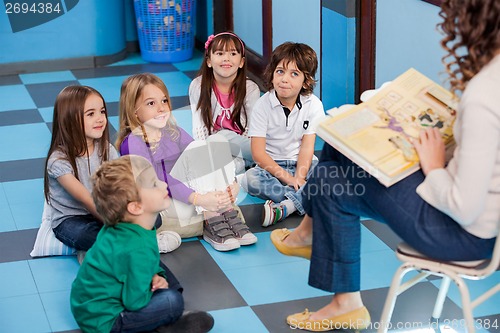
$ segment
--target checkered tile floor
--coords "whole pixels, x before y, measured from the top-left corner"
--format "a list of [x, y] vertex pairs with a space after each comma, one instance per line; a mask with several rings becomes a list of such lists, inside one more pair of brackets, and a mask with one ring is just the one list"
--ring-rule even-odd
[[[197, 52], [191, 61], [173, 64], [150, 64], [143, 62], [139, 55], [132, 55], [119, 63], [100, 68], [5, 76], [0, 76], [0, 331], [8, 333], [79, 332], [69, 308], [69, 293], [71, 284], [79, 267], [75, 257], [53, 257], [33, 259], [29, 256], [40, 222], [43, 203], [43, 173], [44, 161], [50, 140], [53, 102], [58, 92], [65, 86], [71, 84], [91, 85], [102, 93], [109, 108], [112, 139], [118, 125], [118, 112], [119, 88], [124, 78], [134, 73], [153, 72], [163, 79], [169, 89], [178, 123], [190, 133], [191, 117], [188, 106], [187, 87], [201, 64], [201, 54]], [[259, 239], [258, 243], [229, 253], [216, 252], [205, 242], [196, 238], [185, 240], [180, 248], [172, 253], [162, 255], [162, 259], [178, 276], [185, 288], [186, 307], [209, 311], [215, 318], [214, 333], [250, 332], [290, 332], [294, 330], [286, 325], [285, 316], [308, 308], [314, 310], [327, 303], [332, 295], [307, 286], [309, 261], [283, 256], [276, 251], [269, 240], [269, 232], [276, 227], [295, 227], [300, 221], [300, 216], [292, 216], [280, 225], [265, 229], [258, 224], [263, 202], [240, 192], [238, 199], [248, 224]], [[362, 260], [362, 295], [375, 323], [379, 319], [392, 275], [398, 266], [393, 250], [399, 240], [384, 226], [371, 221], [365, 221], [363, 231]], [[430, 280], [399, 297], [392, 323], [401, 327], [400, 331], [410, 332], [427, 325], [439, 280]], [[497, 296], [474, 310], [476, 317], [500, 324], [500, 302]], [[443, 317], [449, 319], [462, 319], [458, 290], [452, 288], [446, 302]], [[492, 283], [476, 282], [471, 284], [472, 294], [500, 281], [500, 271]], [[442, 332], [464, 332], [462, 327], [442, 328]], [[322, 147], [318, 141], [317, 150]]]

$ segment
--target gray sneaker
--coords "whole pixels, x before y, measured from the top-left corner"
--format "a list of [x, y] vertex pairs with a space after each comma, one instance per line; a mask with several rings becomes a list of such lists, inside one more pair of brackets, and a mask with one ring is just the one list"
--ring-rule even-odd
[[256, 243], [258, 239], [250, 230], [248, 226], [243, 222], [239, 215], [238, 211], [234, 209], [223, 213], [227, 223], [233, 232], [236, 238], [242, 246], [246, 245], [250, 245]]
[[225, 216], [215, 216], [204, 221], [203, 239], [211, 245], [215, 250], [220, 251], [228, 251], [236, 249], [240, 247], [240, 242], [236, 239], [234, 234], [230, 227], [226, 222]]

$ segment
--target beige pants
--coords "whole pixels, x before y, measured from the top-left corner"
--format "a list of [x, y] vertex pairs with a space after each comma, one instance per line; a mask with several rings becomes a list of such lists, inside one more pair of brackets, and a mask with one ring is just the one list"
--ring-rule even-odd
[[[194, 141], [188, 145], [175, 164], [170, 173], [175, 178], [182, 182], [190, 188], [201, 194], [203, 194], [213, 191], [218, 191], [225, 190], [229, 184], [233, 183], [235, 176], [235, 164], [231, 154], [230, 146], [226, 138], [221, 135], [215, 134], [204, 140]], [[162, 225], [158, 231], [169, 230], [179, 233], [184, 238], [202, 235], [203, 229], [203, 208], [179, 201], [174, 198], [169, 208], [161, 213]]]

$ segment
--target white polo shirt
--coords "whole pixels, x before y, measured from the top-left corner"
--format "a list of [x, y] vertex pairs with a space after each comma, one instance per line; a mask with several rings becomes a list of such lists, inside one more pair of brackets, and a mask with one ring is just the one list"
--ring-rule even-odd
[[297, 160], [302, 141], [303, 135], [316, 133], [316, 129], [312, 124], [317, 124], [319, 119], [323, 118], [325, 114], [322, 102], [315, 95], [311, 94], [307, 96], [299, 95], [298, 101], [287, 117], [284, 112], [284, 108], [276, 96], [274, 89], [260, 97], [253, 107], [251, 114], [248, 135], [250, 137], [262, 137], [266, 138], [266, 151], [269, 156], [275, 160]]

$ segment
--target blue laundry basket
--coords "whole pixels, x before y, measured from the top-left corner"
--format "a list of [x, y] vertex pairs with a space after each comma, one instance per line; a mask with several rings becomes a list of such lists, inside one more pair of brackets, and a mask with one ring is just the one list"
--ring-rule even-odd
[[136, 17], [137, 29], [141, 55], [144, 60], [149, 62], [160, 63], [178, 62], [188, 60], [193, 56], [195, 29], [196, 0], [134, 0], [134, 6]]

